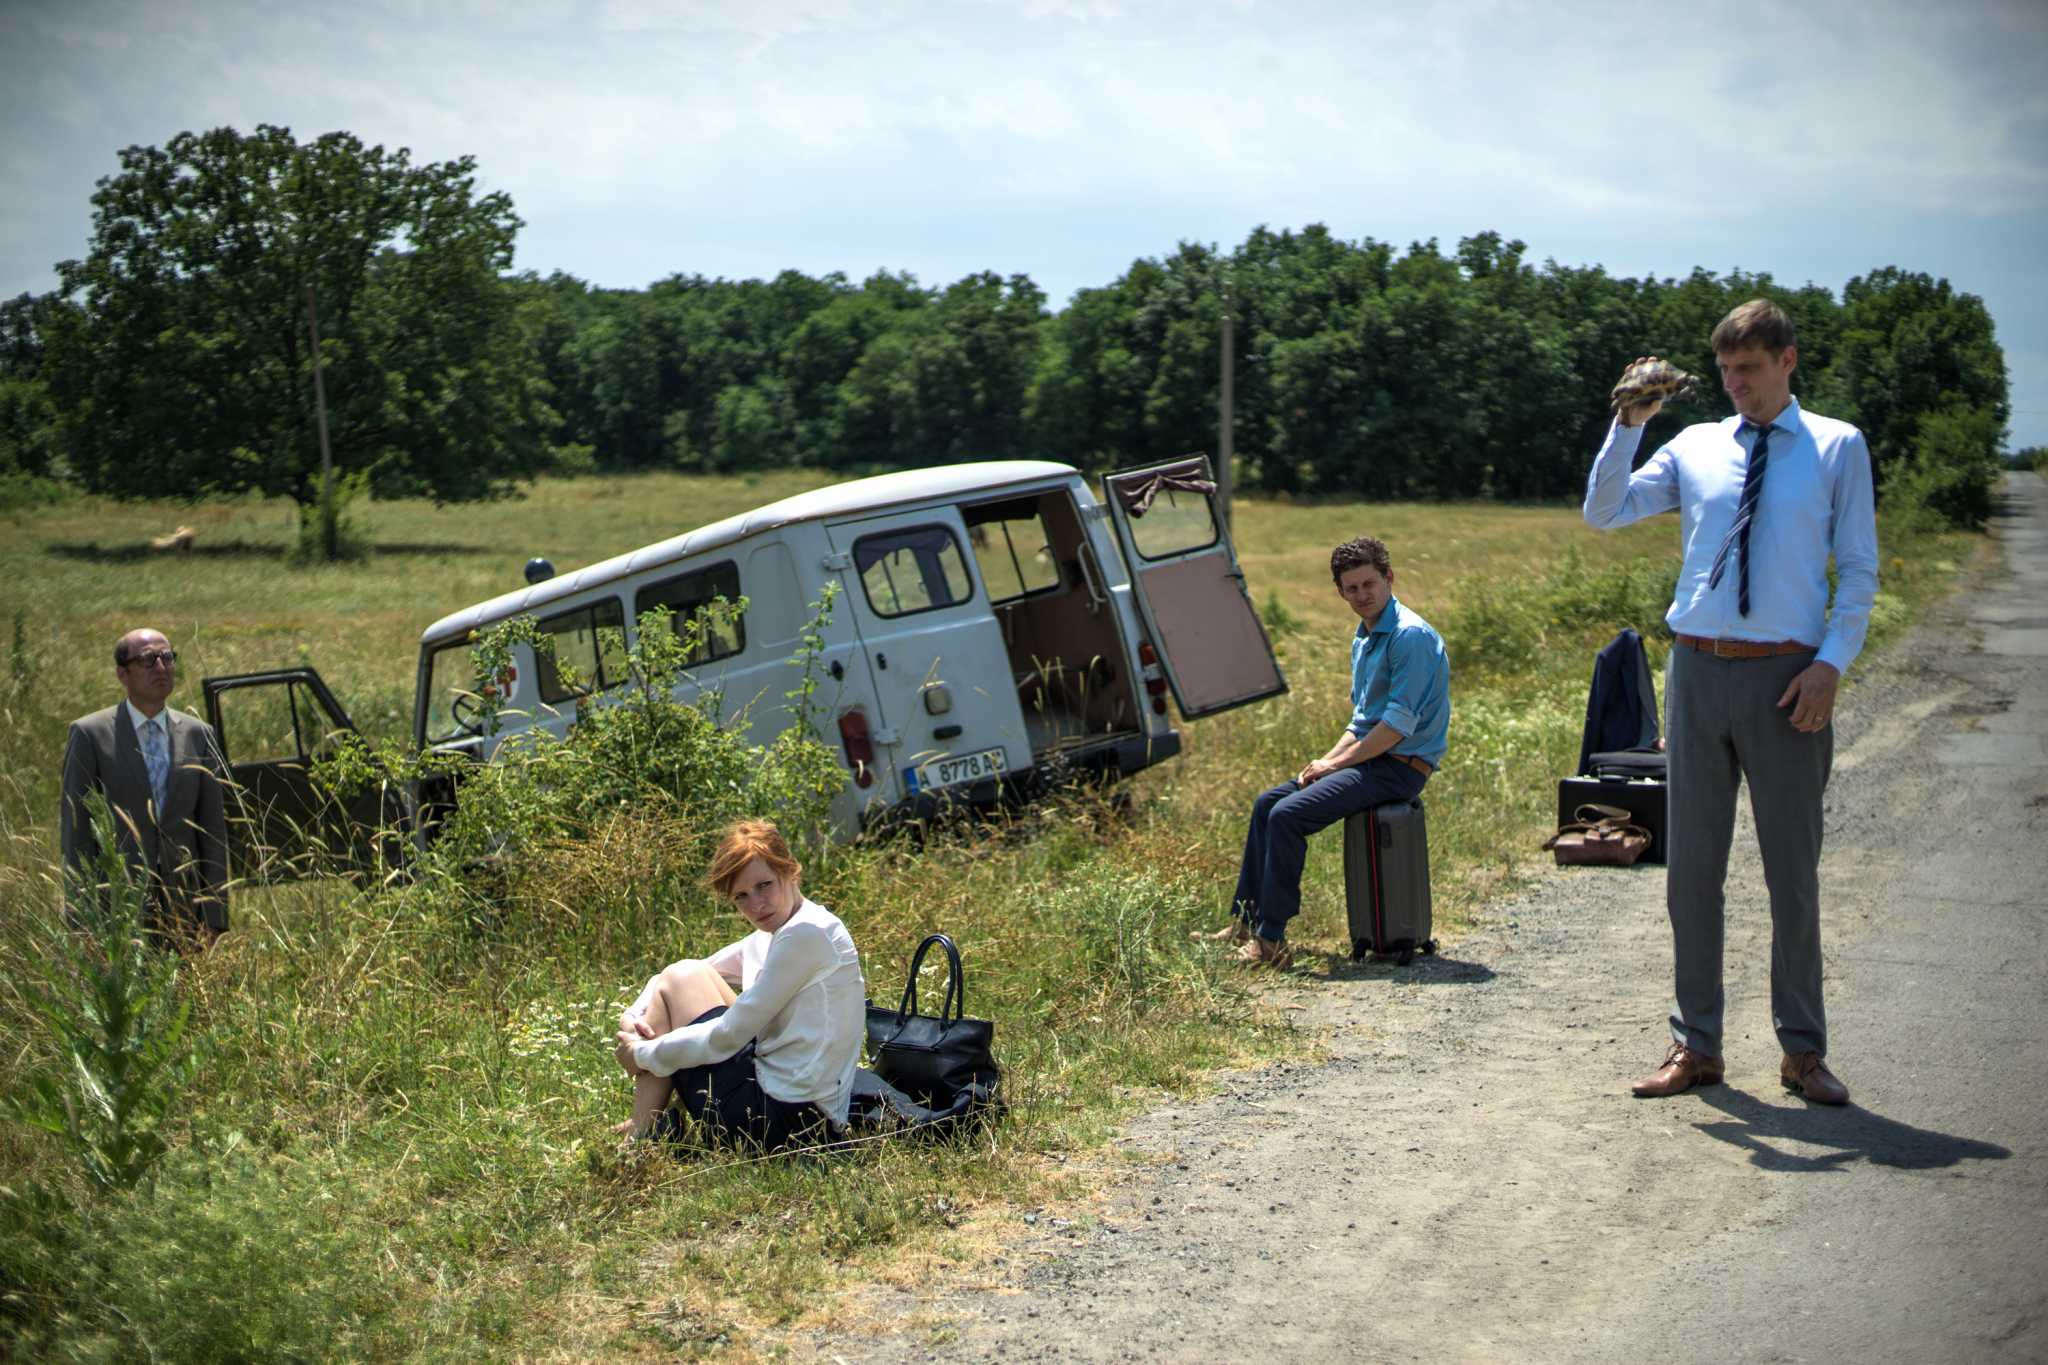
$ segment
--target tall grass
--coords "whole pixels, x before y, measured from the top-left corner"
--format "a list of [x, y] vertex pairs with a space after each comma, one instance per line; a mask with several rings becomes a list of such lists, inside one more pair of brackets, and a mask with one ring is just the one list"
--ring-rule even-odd
[[[805, 890], [846, 917], [877, 999], [894, 999], [917, 938], [943, 927], [963, 944], [970, 1013], [994, 1018], [1014, 1110], [1000, 1128], [964, 1148], [876, 1148], [822, 1162], [673, 1161], [618, 1150], [606, 1131], [628, 1100], [605, 1044], [620, 1006], [654, 968], [736, 938], [744, 927], [697, 886], [703, 832], [657, 802], [620, 807], [531, 850], [502, 882], [457, 877], [386, 890], [335, 878], [240, 891], [229, 936], [180, 975], [205, 1060], [163, 1130], [172, 1147], [153, 1192], [108, 1195], [91, 1226], [74, 1213], [85, 1195], [59, 1141], [16, 1122], [0, 1128], [0, 1355], [81, 1359], [150, 1352], [161, 1359], [495, 1356], [748, 1358], [773, 1351], [780, 1331], [834, 1314], [834, 1288], [979, 1256], [1005, 1210], [1070, 1197], [1096, 1176], [1089, 1158], [1120, 1115], [1223, 1066], [1313, 1046], [1189, 932], [1221, 922], [1252, 794], [1328, 746], [1347, 713], [1349, 612], [1328, 583], [1328, 546], [1369, 531], [1394, 547], [1397, 594], [1445, 630], [1453, 661], [1452, 751], [1427, 792], [1438, 921], [1452, 932], [1475, 903], [1528, 873], [1576, 749], [1592, 652], [1622, 624], [1657, 637], [1676, 532], [1668, 522], [1597, 536], [1569, 508], [1298, 505], [1252, 499], [1236, 508], [1237, 539], [1292, 684], [1287, 697], [1184, 727], [1188, 751], [1106, 800], [1074, 792], [1000, 822], [907, 841], [808, 850]], [[23, 995], [41, 960], [37, 925], [55, 914], [54, 805], [65, 723], [115, 697], [108, 650], [121, 630], [147, 622], [165, 629], [181, 654], [180, 706], [197, 707], [200, 676], [312, 661], [373, 734], [403, 734], [420, 628], [446, 612], [514, 585], [528, 555], [580, 565], [804, 486], [795, 474], [763, 480], [670, 478], [542, 483], [526, 501], [472, 509], [375, 503], [366, 516], [377, 547], [362, 564], [286, 570], [297, 522], [286, 503], [126, 506], [79, 498], [6, 523], [0, 545], [11, 631], [0, 713], [0, 1086], [11, 1094], [58, 1060]], [[1889, 535], [1876, 638], [1896, 630], [1972, 549], [1968, 538]], [[1339, 849], [1326, 838], [1313, 844], [1297, 938], [1313, 982], [1345, 948]], [[147, 536], [180, 521], [200, 531], [191, 556], [148, 556]]]

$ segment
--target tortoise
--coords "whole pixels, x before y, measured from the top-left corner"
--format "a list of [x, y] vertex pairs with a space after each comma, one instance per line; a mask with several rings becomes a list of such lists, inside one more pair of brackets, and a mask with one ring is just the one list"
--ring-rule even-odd
[[1690, 396], [1699, 384], [1697, 377], [1656, 356], [1640, 357], [1629, 365], [1611, 392], [1611, 408], [1618, 415], [1632, 407], [1651, 402], [1671, 402]]

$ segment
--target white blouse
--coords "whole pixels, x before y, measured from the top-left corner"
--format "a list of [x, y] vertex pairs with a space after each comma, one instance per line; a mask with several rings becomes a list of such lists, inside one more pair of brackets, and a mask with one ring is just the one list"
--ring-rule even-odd
[[[738, 999], [721, 1017], [701, 1024], [688, 1024], [633, 1046], [635, 1064], [661, 1077], [685, 1068], [713, 1064], [735, 1055], [750, 1039], [756, 1042], [756, 1074], [764, 1092], [789, 1103], [815, 1103], [835, 1125], [845, 1123], [853, 1080], [865, 1031], [865, 991], [856, 947], [843, 923], [834, 914], [806, 898], [776, 932], [757, 931], [706, 959], [707, 965], [729, 979], [736, 974], [742, 984]], [[652, 981], [627, 1013], [644, 1018], [656, 983]]]

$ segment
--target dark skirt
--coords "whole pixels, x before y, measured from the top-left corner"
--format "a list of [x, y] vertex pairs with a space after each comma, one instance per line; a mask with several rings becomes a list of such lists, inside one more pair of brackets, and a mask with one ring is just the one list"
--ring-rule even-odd
[[[714, 1144], [770, 1151], [828, 1140], [831, 1132], [824, 1114], [814, 1103], [790, 1103], [767, 1093], [760, 1084], [755, 1064], [756, 1044], [751, 1039], [739, 1052], [721, 1062], [679, 1070], [671, 1076], [674, 1101], [697, 1122], [699, 1134]], [[665, 1110], [656, 1128], [657, 1136], [680, 1137], [683, 1131], [672, 1111]], [[718, 1005], [690, 1022], [700, 1024], [723, 1016], [727, 1007]]]

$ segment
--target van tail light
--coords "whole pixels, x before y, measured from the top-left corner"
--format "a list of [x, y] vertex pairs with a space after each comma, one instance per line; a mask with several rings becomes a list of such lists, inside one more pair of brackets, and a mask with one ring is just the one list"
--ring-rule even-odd
[[838, 726], [847, 763], [853, 771], [856, 785], [864, 789], [874, 784], [874, 753], [865, 714], [858, 710], [849, 710], [839, 717]]
[[1166, 711], [1165, 700], [1167, 685], [1156, 651], [1150, 641], [1140, 643], [1138, 654], [1145, 689], [1151, 700], [1151, 709], [1156, 714], [1164, 715]]

